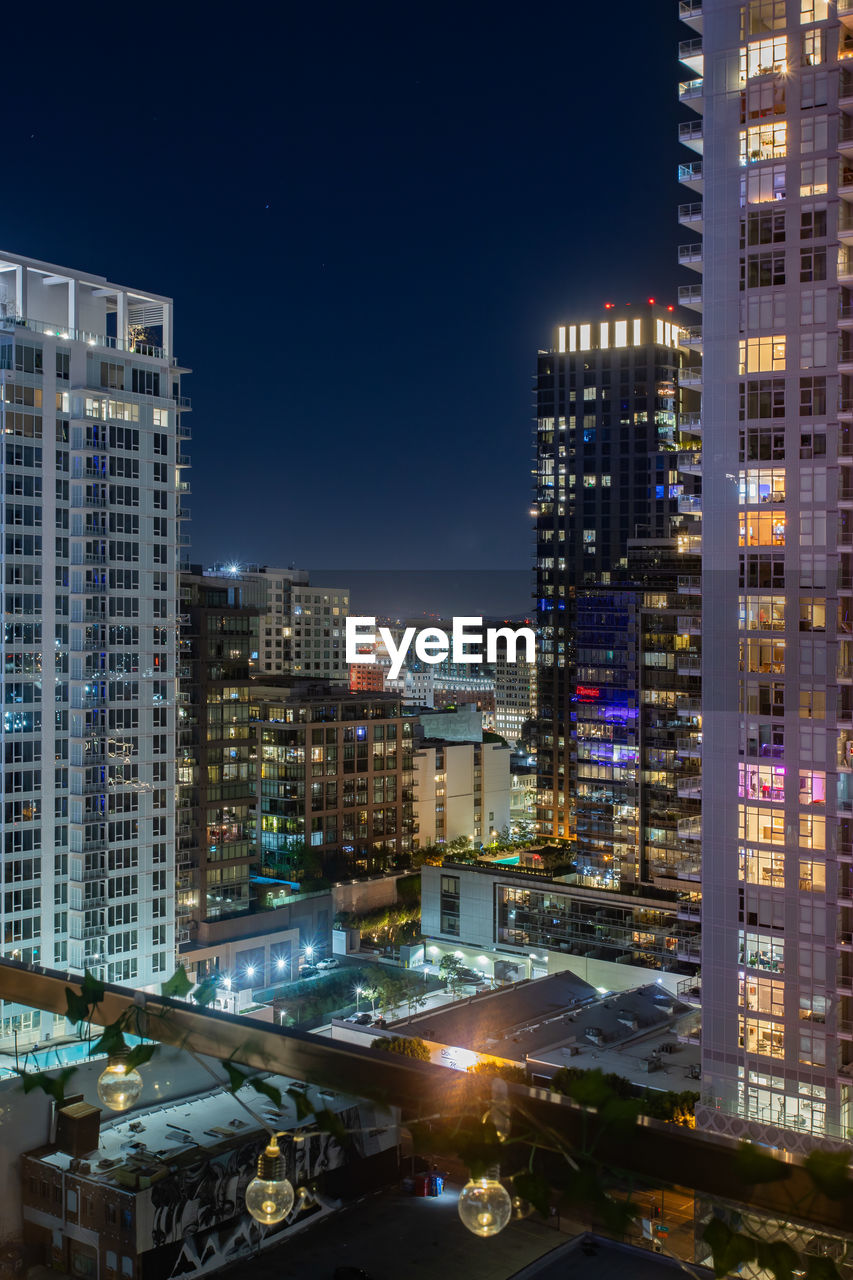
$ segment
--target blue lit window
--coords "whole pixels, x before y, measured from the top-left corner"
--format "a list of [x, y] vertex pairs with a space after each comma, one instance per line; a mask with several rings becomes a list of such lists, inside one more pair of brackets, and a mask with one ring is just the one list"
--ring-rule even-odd
[[367, 734], [367, 730], [365, 726], [357, 726], [356, 731], [356, 736], [357, 740], [362, 740], [366, 739]]
[[655, 495], [656, 499], [664, 499], [665, 486], [660, 484], [655, 486]]

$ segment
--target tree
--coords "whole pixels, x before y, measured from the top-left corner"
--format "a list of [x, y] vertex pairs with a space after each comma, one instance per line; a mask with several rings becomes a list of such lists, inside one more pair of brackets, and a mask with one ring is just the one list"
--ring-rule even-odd
[[456, 956], [448, 954], [442, 957], [439, 966], [439, 973], [445, 983], [447, 990], [455, 996], [459, 994], [464, 984], [461, 972], [462, 968], [461, 962]]
[[392, 1038], [380, 1037], [374, 1040], [371, 1045], [372, 1048], [393, 1053], [423, 1061], [430, 1061], [431, 1057], [429, 1049], [423, 1040], [418, 1037], [409, 1037], [397, 1036]]

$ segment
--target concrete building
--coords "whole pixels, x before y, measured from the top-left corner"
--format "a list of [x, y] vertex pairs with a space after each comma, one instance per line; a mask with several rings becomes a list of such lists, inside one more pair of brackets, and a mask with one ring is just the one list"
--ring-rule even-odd
[[693, 193], [678, 215], [687, 232], [705, 232], [680, 250], [681, 261], [703, 272], [703, 280], [682, 288], [681, 301], [703, 316], [689, 340], [704, 349], [700, 438], [714, 442], [702, 452], [703, 503], [703, 1104], [698, 1123], [795, 1149], [827, 1137], [849, 1139], [853, 1122], [853, 792], [848, 742], [853, 734], [851, 655], [853, 440], [853, 265], [849, 245], [853, 223], [853, 76], [846, 61], [853, 46], [850, 6], [819, 0], [708, 0], [679, 7], [690, 31], [678, 50], [688, 75], [680, 87], [681, 102], [694, 113], [680, 125], [680, 138], [704, 158], [680, 166], [680, 179]]
[[266, 592], [266, 610], [261, 622], [259, 653], [259, 669], [262, 674], [304, 676], [336, 682], [349, 682], [349, 672], [345, 657], [345, 620], [349, 612], [349, 592], [347, 588], [311, 586], [307, 570], [256, 565], [242, 566], [217, 565], [209, 572], [215, 576], [235, 576], [244, 581], [259, 584]]
[[[110, 282], [103, 277], [0, 252], [0, 413], [6, 481], [2, 520], [5, 586], [4, 679], [3, 945], [5, 955], [80, 972], [87, 967], [106, 980], [151, 988], [169, 974], [174, 963], [174, 787], [176, 574], [185, 468], [183, 414], [190, 408], [180, 389], [181, 370], [174, 359], [172, 300]], [[0, 1041], [46, 1039], [65, 1030], [64, 1018], [6, 1005], [1, 1014]]]
[[[213, 1272], [280, 1242], [297, 1225], [329, 1213], [339, 1202], [397, 1177], [399, 1136], [392, 1116], [369, 1103], [338, 1095], [324, 1095], [324, 1104], [356, 1135], [349, 1150], [299, 1117], [285, 1090], [299, 1082], [275, 1075], [269, 1079], [282, 1092], [283, 1106], [255, 1122], [224, 1087], [215, 1086], [183, 1100], [164, 1100], [101, 1123], [101, 1109], [83, 1101], [59, 1109], [55, 1141], [46, 1140], [20, 1157], [24, 1242], [35, 1262], [63, 1273], [95, 1280], [162, 1280]], [[245, 1210], [245, 1189], [257, 1171], [257, 1158], [269, 1139], [264, 1123], [292, 1132], [306, 1129], [298, 1142], [284, 1142], [286, 1174], [296, 1188], [312, 1182], [317, 1189], [312, 1204], [276, 1226], [262, 1231]], [[257, 1094], [246, 1088], [246, 1106], [257, 1111]]]
[[440, 739], [418, 739], [414, 753], [414, 815], [416, 848], [451, 841], [459, 837], [470, 838], [474, 847], [493, 841], [510, 822], [510, 750], [504, 743], [485, 743], [481, 741], [453, 742]]
[[357, 871], [384, 869], [412, 849], [412, 769], [413, 717], [403, 715], [399, 699], [393, 694], [355, 694], [332, 685], [304, 680], [280, 686], [259, 687], [253, 691], [260, 773], [259, 838], [263, 874], [288, 881], [351, 875]]
[[421, 870], [422, 896], [422, 931], [427, 941], [427, 958], [435, 963], [446, 952], [458, 953], [470, 966], [503, 981], [570, 970], [594, 986], [616, 991], [648, 982], [648, 969], [654, 969], [661, 984], [675, 993], [685, 977], [694, 983], [699, 960], [695, 948], [695, 921], [680, 912], [669, 893], [651, 887], [638, 890], [630, 900], [604, 890], [583, 887], [576, 870], [558, 869], [551, 874], [535, 867], [536, 856], [527, 852], [473, 865], [446, 860], [441, 867], [424, 865]]

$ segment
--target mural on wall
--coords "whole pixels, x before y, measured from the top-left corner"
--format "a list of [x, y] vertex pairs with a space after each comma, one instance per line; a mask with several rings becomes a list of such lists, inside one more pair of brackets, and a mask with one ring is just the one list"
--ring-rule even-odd
[[[145, 1280], [172, 1280], [219, 1269], [272, 1243], [289, 1228], [287, 1223], [262, 1231], [244, 1209], [245, 1188], [255, 1175], [258, 1155], [264, 1144], [256, 1136], [242, 1144], [214, 1156], [202, 1153], [168, 1177], [153, 1184], [149, 1191], [152, 1220], [152, 1248], [142, 1255], [142, 1270]], [[347, 1156], [332, 1135], [317, 1132], [286, 1148], [287, 1174], [295, 1188], [343, 1164]], [[370, 1128], [376, 1119], [370, 1108], [353, 1107], [338, 1113], [343, 1124], [352, 1134], [355, 1158], [368, 1156], [393, 1145], [393, 1130]], [[298, 1221], [325, 1211], [317, 1206], [299, 1214]]]

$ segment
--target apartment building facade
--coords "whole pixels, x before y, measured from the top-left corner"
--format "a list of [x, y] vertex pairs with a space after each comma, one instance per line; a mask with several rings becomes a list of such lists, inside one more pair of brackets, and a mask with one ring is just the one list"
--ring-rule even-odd
[[[80, 972], [86, 967], [105, 979], [147, 988], [164, 980], [174, 962], [175, 619], [177, 562], [187, 459], [183, 449], [187, 408], [172, 347], [172, 301], [166, 297], [109, 283], [105, 278], [3, 252], [0, 256], [0, 410], [4, 447], [4, 686], [3, 955]], [[64, 1031], [64, 1019], [5, 1006], [0, 1037], [44, 1038]]]
[[689, 73], [678, 94], [692, 114], [680, 125], [679, 137], [703, 158], [680, 166], [693, 198], [678, 211], [685, 229], [704, 233], [680, 250], [680, 261], [702, 272], [702, 283], [683, 287], [681, 300], [703, 316], [691, 339], [704, 349], [701, 429], [704, 516], [702, 685], [703, 691], [703, 1094], [698, 1123], [737, 1134], [772, 1135], [790, 1149], [821, 1138], [850, 1138], [853, 1064], [853, 870], [851, 766], [847, 745], [853, 723], [850, 652], [853, 360], [850, 341], [853, 219], [853, 79], [847, 59], [853, 50], [851, 6], [819, 0], [683, 0], [679, 11], [690, 29], [678, 52]]
[[498, 649], [494, 670], [494, 695], [495, 701], [494, 730], [513, 747], [521, 740], [526, 727], [536, 714], [536, 663], [527, 661], [519, 652], [514, 663], [508, 660], [505, 645]]
[[[349, 592], [347, 588], [311, 586], [307, 570], [252, 565], [245, 567], [233, 567], [233, 576], [258, 585], [266, 591], [266, 608], [260, 629], [259, 668], [263, 674], [305, 676], [317, 680], [330, 680], [336, 683], [349, 683], [349, 671], [345, 654], [345, 622], [349, 612]], [[229, 572], [229, 566], [217, 566], [210, 573], [221, 575]]]
[[452, 841], [460, 837], [470, 838], [473, 847], [492, 842], [510, 825], [510, 748], [502, 743], [475, 741], [459, 742], [419, 738], [414, 753], [414, 815], [416, 848]]
[[412, 850], [414, 717], [404, 716], [398, 696], [382, 693], [356, 694], [329, 684], [293, 680], [288, 687], [261, 686], [254, 690], [252, 716], [256, 723], [260, 794], [258, 837], [262, 866], [270, 877], [289, 871], [291, 880], [330, 879], [360, 871], [384, 869]]

